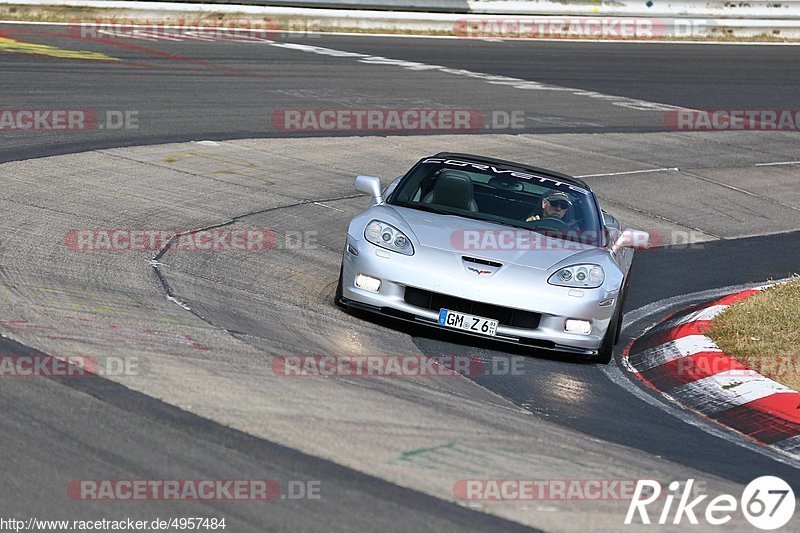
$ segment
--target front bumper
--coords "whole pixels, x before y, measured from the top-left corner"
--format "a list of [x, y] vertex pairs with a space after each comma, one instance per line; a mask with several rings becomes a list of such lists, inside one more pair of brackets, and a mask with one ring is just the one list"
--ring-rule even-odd
[[[478, 337], [534, 347], [588, 355], [596, 354], [603, 340], [617, 304], [618, 290], [608, 290], [604, 288], [578, 290], [550, 285], [540, 279], [524, 284], [525, 277], [532, 269], [508, 264], [493, 277], [482, 279], [463, 270], [459, 254], [437, 249], [418, 249], [416, 256], [408, 256], [384, 250], [365, 241], [348, 237], [348, 243], [343, 254], [342, 287], [343, 305], [396, 318]], [[538, 326], [532, 329], [516, 327], [502, 323], [497, 326], [496, 336], [490, 337], [438, 325], [439, 310], [420, 307], [408, 303], [405, 298], [406, 286], [473, 301], [540, 314]], [[587, 335], [565, 332], [566, 319], [589, 320], [593, 326]], [[379, 291], [375, 292], [355, 287], [355, 276], [363, 274], [382, 280]], [[504, 283], [504, 279], [523, 280], [514, 284]], [[436, 268], [424, 268], [423, 265], [436, 265]], [[519, 285], [536, 288], [524, 290]], [[347, 250], [358, 251], [356, 255]]]

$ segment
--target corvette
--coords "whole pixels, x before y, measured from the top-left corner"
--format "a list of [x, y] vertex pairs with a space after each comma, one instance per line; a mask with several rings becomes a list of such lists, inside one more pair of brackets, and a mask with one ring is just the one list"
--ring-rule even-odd
[[624, 303], [634, 249], [647, 246], [649, 234], [632, 229], [621, 230], [618, 220], [601, 209], [595, 195], [581, 179], [524, 164], [467, 154], [441, 153], [420, 160], [403, 176], [396, 178], [382, 191], [379, 177], [359, 176], [355, 182], [356, 190], [371, 197], [370, 207], [353, 218], [349, 225], [335, 298], [338, 305], [459, 332], [532, 347], [584, 355], [599, 363], [609, 363], [620, 331]]

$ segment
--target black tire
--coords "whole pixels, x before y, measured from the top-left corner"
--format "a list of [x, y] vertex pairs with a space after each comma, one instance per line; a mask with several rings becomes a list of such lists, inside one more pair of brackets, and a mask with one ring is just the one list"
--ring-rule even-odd
[[620, 328], [622, 321], [622, 313], [623, 303], [620, 299], [614, 312], [612, 320], [608, 327], [606, 334], [603, 339], [602, 343], [598, 352], [592, 359], [594, 363], [607, 364], [612, 360], [614, 347], [618, 338]]
[[621, 293], [618, 306], [621, 308], [619, 314], [619, 319], [617, 322], [616, 331], [614, 339], [615, 346], [619, 341], [623, 320], [624, 312], [624, 308], [627, 296], [627, 277]]
[[341, 268], [340, 266], [340, 271], [339, 278], [334, 298], [334, 304], [341, 308], [346, 309], [346, 305], [342, 302], [343, 294], [343, 264]]

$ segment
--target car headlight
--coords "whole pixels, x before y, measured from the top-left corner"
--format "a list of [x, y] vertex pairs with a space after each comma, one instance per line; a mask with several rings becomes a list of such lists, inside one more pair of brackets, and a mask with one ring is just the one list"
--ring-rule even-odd
[[414, 255], [414, 249], [410, 239], [402, 232], [390, 224], [376, 220], [372, 220], [367, 226], [364, 234], [367, 241], [377, 246], [406, 255]]
[[559, 286], [581, 288], [596, 288], [602, 285], [604, 281], [604, 271], [602, 267], [598, 265], [588, 264], [581, 264], [562, 268], [557, 271], [548, 279], [548, 283]]

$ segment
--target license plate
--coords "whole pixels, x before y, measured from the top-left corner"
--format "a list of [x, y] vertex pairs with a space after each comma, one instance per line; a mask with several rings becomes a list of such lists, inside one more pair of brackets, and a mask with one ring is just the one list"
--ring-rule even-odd
[[457, 312], [445, 309], [441, 309], [439, 315], [438, 324], [444, 326], [490, 336], [495, 336], [498, 321], [490, 319]]

